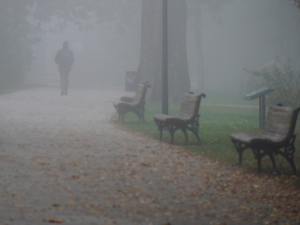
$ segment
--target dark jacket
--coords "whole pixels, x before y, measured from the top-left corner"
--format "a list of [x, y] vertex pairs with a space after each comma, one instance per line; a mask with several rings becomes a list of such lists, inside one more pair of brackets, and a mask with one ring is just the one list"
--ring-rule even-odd
[[67, 48], [61, 48], [57, 53], [55, 57], [55, 62], [58, 64], [59, 68], [59, 72], [69, 72], [71, 71], [71, 67], [73, 64], [74, 60], [74, 56], [72, 50], [71, 50]]

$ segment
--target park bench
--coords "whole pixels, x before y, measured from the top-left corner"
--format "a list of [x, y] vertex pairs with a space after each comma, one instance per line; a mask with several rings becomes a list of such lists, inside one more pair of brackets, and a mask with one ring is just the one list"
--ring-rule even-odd
[[234, 133], [230, 134], [230, 138], [234, 145], [239, 156], [239, 166], [242, 162], [242, 154], [246, 149], [251, 148], [254, 155], [257, 161], [258, 165], [257, 171], [260, 172], [261, 168], [261, 161], [264, 156], [268, 155], [271, 160], [273, 165], [273, 169], [276, 170], [276, 165], [274, 155], [281, 155], [288, 161], [292, 168], [294, 175], [297, 171], [293, 159], [294, 157], [295, 147], [294, 143], [296, 136], [294, 132], [297, 120], [298, 113], [300, 108], [295, 109], [290, 107], [286, 107], [278, 105], [274, 105], [269, 107], [265, 125], [260, 134], [256, 136], [254, 136], [244, 133]]
[[151, 86], [148, 84], [150, 83], [146, 82], [138, 85], [135, 97], [131, 97], [123, 96], [119, 99], [122, 100], [116, 104], [114, 104], [114, 108], [115, 107], [119, 117], [119, 121], [125, 122], [124, 121], [124, 115], [130, 112], [135, 113], [138, 117], [140, 122], [142, 119], [144, 123], [145, 121], [144, 117], [145, 107], [145, 99], [147, 88]]
[[201, 98], [206, 96], [204, 94], [196, 95], [192, 93], [185, 93], [182, 98], [179, 113], [175, 116], [171, 116], [163, 114], [157, 114], [153, 115], [154, 120], [158, 128], [160, 135], [159, 139], [162, 140], [162, 136], [163, 130], [167, 129], [170, 133], [171, 139], [170, 143], [173, 144], [174, 134], [179, 128], [184, 133], [185, 137], [185, 143], [189, 142], [188, 141], [188, 136], [186, 130], [191, 131], [196, 137], [200, 146], [200, 139], [198, 134], [199, 122], [198, 123], [199, 117], [198, 110], [199, 110]]

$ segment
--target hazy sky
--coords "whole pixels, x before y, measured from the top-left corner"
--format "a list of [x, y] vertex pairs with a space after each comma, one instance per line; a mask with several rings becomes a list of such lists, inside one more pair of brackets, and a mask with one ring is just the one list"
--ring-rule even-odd
[[[276, 0], [233, 0], [220, 12], [221, 24], [214, 22], [209, 12], [205, 8], [201, 9], [203, 14], [202, 32], [203, 38], [206, 85], [208, 89], [233, 89], [246, 77], [243, 68], [254, 69], [261, 67], [279, 55], [283, 61], [290, 57], [294, 69], [299, 71], [300, 49], [299, 38], [300, 22], [300, 14], [290, 1]], [[58, 82], [58, 74], [57, 67], [53, 60], [56, 51], [61, 48], [63, 40], [68, 40], [75, 55], [75, 62], [71, 74], [70, 81], [71, 85], [116, 86], [124, 86], [126, 71], [136, 71], [139, 61], [140, 39], [139, 26], [141, 18], [139, 13], [136, 9], [131, 12], [136, 14], [136, 23], [132, 26], [128, 26], [121, 30], [114, 21], [98, 25], [92, 30], [85, 32], [79, 32], [75, 27], [70, 25], [63, 33], [54, 35], [50, 34], [45, 36], [43, 41], [36, 48], [36, 55], [37, 59], [33, 65], [32, 76], [44, 82]], [[192, 82], [196, 81], [196, 68], [197, 64], [195, 54], [194, 19], [190, 16], [188, 23], [187, 43], [190, 77]]]

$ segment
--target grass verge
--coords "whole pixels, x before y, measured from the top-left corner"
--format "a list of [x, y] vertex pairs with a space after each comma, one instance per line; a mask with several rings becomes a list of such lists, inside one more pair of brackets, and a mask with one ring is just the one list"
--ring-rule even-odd
[[[259, 114], [258, 109], [252, 109], [240, 107], [225, 107], [210, 105], [202, 105], [199, 110], [200, 114], [199, 125], [200, 123], [199, 133], [202, 144], [201, 146], [196, 146], [197, 140], [191, 132], [188, 133], [189, 139], [189, 144], [184, 146], [184, 135], [180, 130], [175, 133], [174, 138], [174, 144], [223, 163], [233, 164], [237, 164], [238, 159], [238, 155], [229, 137], [229, 134], [235, 132], [245, 132], [253, 135], [260, 133], [259, 126]], [[156, 125], [153, 120], [152, 115], [160, 113], [161, 109], [159, 105], [153, 104], [147, 104], [145, 116], [146, 123], [144, 124], [139, 122], [137, 116], [131, 113], [126, 115], [124, 123], [118, 123], [118, 125], [135, 132], [158, 139], [159, 133]], [[257, 163], [251, 150], [246, 150], [243, 155], [243, 166], [256, 170], [257, 166]], [[275, 156], [278, 169], [283, 173], [291, 174], [292, 170], [290, 166], [282, 156]], [[300, 163], [300, 138], [296, 138], [296, 143], [295, 164], [299, 169]], [[262, 163], [262, 172], [268, 172], [272, 171], [272, 165], [268, 157], [264, 157]], [[169, 114], [174, 115], [178, 112], [179, 106], [177, 105], [171, 105], [169, 109]], [[164, 133], [162, 142], [169, 142], [170, 138], [169, 133]], [[296, 133], [299, 133], [300, 128], [298, 124], [296, 128]], [[117, 122], [117, 116], [113, 116], [113, 121]]]

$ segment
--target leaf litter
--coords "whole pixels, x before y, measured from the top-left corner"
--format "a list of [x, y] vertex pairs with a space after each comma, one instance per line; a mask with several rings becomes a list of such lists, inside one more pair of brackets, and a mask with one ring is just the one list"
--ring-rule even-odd
[[[291, 177], [287, 175], [276, 175], [265, 173], [260, 174], [243, 167], [227, 165], [211, 160], [178, 147], [167, 144], [120, 129], [114, 125], [106, 123], [97, 124], [95, 119], [85, 118], [81, 120], [74, 116], [68, 129], [62, 128], [61, 123], [68, 123], [60, 120], [51, 125], [51, 130], [43, 128], [48, 124], [30, 121], [26, 126], [19, 128], [18, 133], [29, 135], [31, 130], [38, 130], [36, 139], [32, 138], [29, 142], [23, 143], [16, 147], [22, 150], [18, 152], [2, 150], [0, 157], [0, 191], [1, 211], [9, 209], [9, 213], [3, 213], [8, 220], [42, 221], [44, 219], [60, 219], [69, 224], [83, 217], [93, 216], [95, 224], [213, 224], [217, 225], [236, 224], [300, 224], [300, 202], [299, 177]], [[9, 129], [10, 125], [1, 124], [4, 128]], [[9, 150], [14, 149], [16, 145], [12, 145]]]

